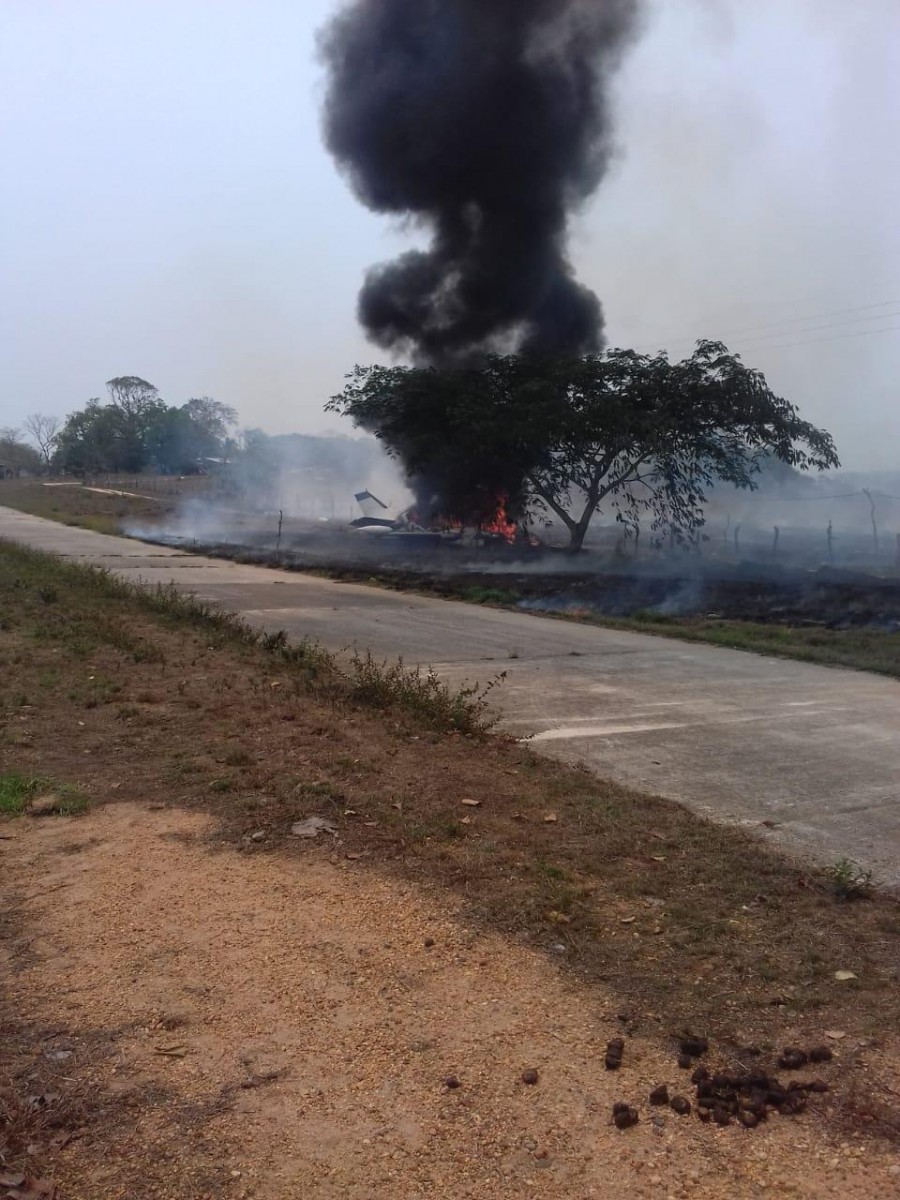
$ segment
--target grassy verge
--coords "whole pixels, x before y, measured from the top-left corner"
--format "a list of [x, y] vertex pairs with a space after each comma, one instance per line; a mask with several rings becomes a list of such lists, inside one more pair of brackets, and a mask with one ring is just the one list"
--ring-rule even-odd
[[334, 850], [290, 838], [291, 823], [317, 813], [338, 826], [342, 850], [356, 863], [458, 892], [468, 920], [498, 929], [552, 955], [563, 968], [616, 989], [630, 1027], [667, 1033], [687, 1025], [715, 1037], [772, 1044], [835, 1027], [866, 1038], [900, 1027], [900, 906], [894, 896], [855, 886], [852, 863], [819, 872], [796, 864], [744, 832], [712, 824], [670, 803], [541, 759], [519, 744], [490, 735], [485, 693], [450, 691], [433, 678], [365, 658], [340, 663], [309, 642], [291, 646], [282, 634], [259, 635], [237, 620], [169, 590], [142, 591], [100, 572], [0, 542], [0, 736], [1, 760], [20, 778], [72, 779], [96, 804], [121, 798], [201, 807], [218, 815], [224, 835], [247, 853], [331, 854]]
[[[3, 566], [13, 574], [5, 579], [12, 589], [28, 589], [42, 606], [32, 634], [37, 640], [62, 645], [76, 658], [85, 659], [102, 644], [117, 648], [131, 664], [162, 659], [154, 638], [137, 633], [126, 618], [130, 609], [160, 617], [170, 626], [191, 627], [214, 639], [212, 645], [258, 649], [270, 662], [290, 670], [295, 684], [319, 695], [385, 711], [404, 710], [429, 728], [473, 735], [484, 735], [497, 721], [489, 710], [487, 697], [502, 675], [484, 684], [450, 688], [432, 672], [405, 666], [402, 661], [381, 664], [367, 652], [340, 659], [309, 639], [292, 644], [282, 630], [271, 633], [255, 630], [236, 614], [221, 610], [179, 590], [172, 584], [148, 588], [120, 579], [105, 570], [74, 564], [13, 544], [0, 542]], [[94, 602], [82, 612], [71, 603], [73, 590]], [[114, 695], [122, 692], [120, 684], [111, 688]]]

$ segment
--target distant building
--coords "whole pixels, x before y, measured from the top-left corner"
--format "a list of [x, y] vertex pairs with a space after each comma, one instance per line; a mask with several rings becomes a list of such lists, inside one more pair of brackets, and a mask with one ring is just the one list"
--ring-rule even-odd
[[232, 465], [229, 459], [222, 457], [207, 456], [196, 459], [196, 473], [201, 474], [216, 474], [220, 473], [228, 468]]

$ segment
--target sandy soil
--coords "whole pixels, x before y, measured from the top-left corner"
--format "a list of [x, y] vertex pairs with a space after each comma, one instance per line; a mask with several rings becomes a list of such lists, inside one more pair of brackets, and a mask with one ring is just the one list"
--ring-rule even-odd
[[[76, 818], [20, 819], [4, 827], [13, 839], [1, 842], [3, 889], [23, 914], [15, 938], [1, 943], [12, 1005], [41, 1037], [44, 1057], [61, 1051], [60, 1076], [82, 1087], [95, 1115], [53, 1165], [62, 1196], [75, 1200], [120, 1200], [147, 1197], [386, 1200], [432, 1197], [696, 1198], [827, 1197], [855, 1200], [900, 1196], [900, 1155], [870, 1139], [829, 1142], [813, 1108], [798, 1118], [774, 1118], [758, 1130], [713, 1127], [646, 1105], [648, 1090], [663, 1081], [687, 1091], [687, 1079], [657, 1041], [628, 1038], [621, 1072], [603, 1071], [604, 1044], [622, 1031], [613, 995], [564, 979], [549, 960], [498, 937], [467, 930], [445, 892], [422, 890], [318, 849], [301, 861], [242, 851], [217, 839], [212, 818], [171, 808], [121, 803]], [[640, 1104], [641, 1124], [625, 1133], [611, 1127], [610, 1108], [617, 1099]], [[526, 1067], [539, 1070], [536, 1087], [520, 1081]]]

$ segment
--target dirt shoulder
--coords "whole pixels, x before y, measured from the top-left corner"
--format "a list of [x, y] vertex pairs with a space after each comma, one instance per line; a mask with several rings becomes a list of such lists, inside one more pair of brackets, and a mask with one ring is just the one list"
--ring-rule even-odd
[[[661, 1082], [684, 1088], [684, 1075], [654, 1036], [630, 1036], [619, 1073], [601, 1069], [606, 1038], [621, 1029], [615, 992], [569, 979], [543, 956], [498, 935], [472, 929], [465, 911], [439, 888], [405, 885], [373, 869], [313, 852], [300, 863], [284, 856], [243, 853], [220, 840], [216, 820], [198, 813], [120, 803], [83, 818], [37, 822], [20, 831], [5, 889], [29, 900], [21, 936], [30, 943], [9, 999], [28, 1014], [43, 1059], [68, 1053], [59, 1091], [76, 1079], [87, 1104], [82, 1132], [52, 1163], [63, 1195], [86, 1198], [238, 1196], [242, 1197], [583, 1196], [761, 1196], [873, 1197], [891, 1195], [895, 1151], [856, 1135], [829, 1137], [819, 1112], [770, 1119], [764, 1131], [711, 1127], [646, 1104], [647, 1093]], [[624, 1133], [610, 1127], [610, 1107], [617, 1100], [640, 1103], [643, 1121]], [[832, 1079], [873, 1054], [852, 1040], [828, 1071]], [[537, 1086], [521, 1082], [528, 1068], [539, 1071]]]
[[[200, 613], [141, 603], [120, 586], [29, 552], [0, 547], [0, 656], [3, 681], [0, 770], [89, 798], [85, 815], [2, 818], [4, 1105], [48, 1095], [35, 1128], [6, 1144], [7, 1168], [56, 1178], [65, 1197], [325, 1196], [668, 1195], [891, 1196], [897, 1185], [898, 905], [890, 895], [840, 904], [825, 877], [801, 869], [743, 834], [709, 825], [676, 806], [544, 761], [510, 741], [461, 735], [404, 700], [354, 689], [312, 657], [288, 657], [277, 641], [253, 642]], [[664, 1082], [696, 1099], [672, 1036], [688, 1027], [711, 1038], [711, 1069], [773, 1068], [783, 1046], [829, 1044], [834, 1060], [812, 1069], [830, 1086], [797, 1115], [772, 1115], [757, 1129], [708, 1125], [647, 1104], [650, 1089]], [[639, 1106], [640, 1124], [622, 1133], [609, 1120], [615, 1100]], [[291, 836], [291, 826], [315, 814], [334, 826], [313, 841]], [[604, 1071], [604, 1047], [614, 1037], [626, 1038], [622, 1070]], [[536, 1086], [521, 1082], [526, 1068], [539, 1071]]]

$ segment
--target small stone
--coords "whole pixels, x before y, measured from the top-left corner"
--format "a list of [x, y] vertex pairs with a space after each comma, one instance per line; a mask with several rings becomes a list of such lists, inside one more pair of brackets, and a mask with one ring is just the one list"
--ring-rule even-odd
[[261, 830], [253, 832], [250, 836], [250, 840], [255, 843], [261, 843], [265, 838], [265, 832]]
[[435, 943], [435, 939], [431, 937], [426, 937], [423, 944], [426, 949], [434, 947]]
[[453, 1075], [450, 1075], [444, 1078], [444, 1086], [451, 1091], [461, 1087], [461, 1082], [457, 1076]]
[[320, 833], [328, 833], [334, 838], [338, 838], [339, 832], [337, 826], [327, 819], [316, 816], [312, 816], [301, 821], [293, 823], [291, 827], [292, 836], [304, 839], [313, 840], [317, 838]]
[[524, 1070], [521, 1076], [521, 1079], [524, 1084], [532, 1086], [538, 1084], [539, 1076], [537, 1069], [532, 1068]]

